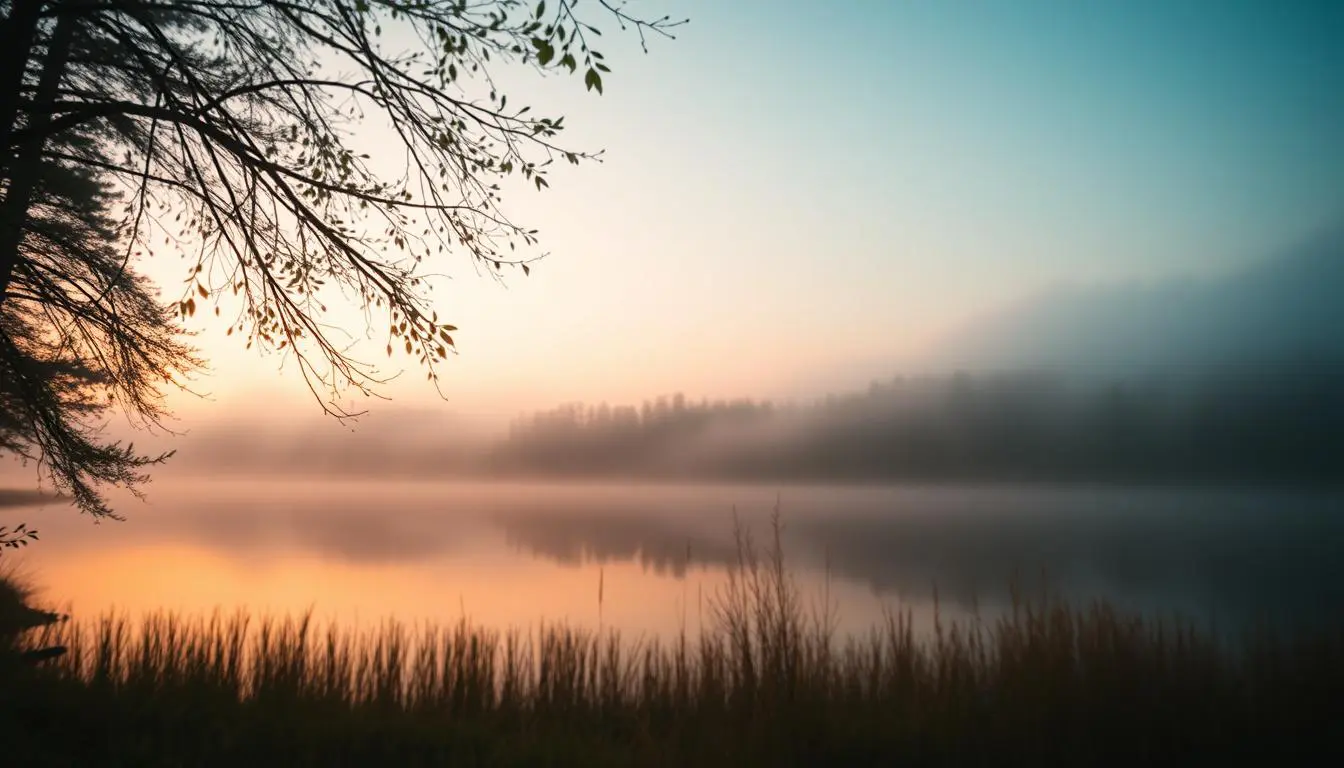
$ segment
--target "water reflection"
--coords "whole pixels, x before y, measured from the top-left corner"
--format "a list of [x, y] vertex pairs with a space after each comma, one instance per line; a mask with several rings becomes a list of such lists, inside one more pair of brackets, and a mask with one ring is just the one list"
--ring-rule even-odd
[[851, 628], [866, 627], [883, 601], [927, 599], [936, 583], [945, 606], [1002, 607], [1014, 575], [1031, 587], [1044, 575], [1052, 589], [1076, 600], [1103, 596], [1125, 607], [1239, 624], [1256, 617], [1285, 622], [1336, 619], [1344, 599], [1344, 500], [1338, 494], [1021, 487], [809, 488], [774, 489], [748, 486], [659, 486], [276, 483], [201, 483], [156, 489], [151, 505], [128, 505], [129, 522], [95, 526], [64, 508], [24, 509], [24, 518], [42, 530], [43, 542], [26, 557], [54, 600], [70, 599], [94, 612], [110, 605], [208, 610], [220, 604], [299, 610], [310, 605], [346, 614], [456, 619], [463, 611], [490, 622], [523, 626], [541, 619], [598, 620], [597, 567], [606, 569], [606, 620], [612, 625], [664, 633], [719, 584], [734, 561], [733, 512], [760, 542], [777, 501], [784, 517], [784, 549], [806, 592], [817, 594], [828, 572]]
[[736, 550], [730, 542], [715, 539], [691, 528], [688, 521], [613, 515], [574, 510], [558, 514], [504, 513], [496, 519], [506, 533], [506, 541], [515, 548], [571, 566], [595, 563], [634, 562], [658, 575], [684, 578], [693, 565], [720, 567], [730, 566], [736, 558]]
[[[808, 491], [786, 505], [785, 552], [814, 579], [822, 569], [890, 596], [927, 596], [936, 585], [941, 598], [965, 608], [1006, 603], [1010, 584], [1039, 585], [1077, 601], [1104, 597], [1130, 608], [1234, 622], [1333, 619], [1344, 604], [1344, 510], [1335, 496], [1193, 491], [974, 489], [934, 489], [880, 492]], [[585, 508], [514, 510], [497, 516], [510, 542], [534, 555], [569, 564], [633, 561], [664, 575], [683, 576], [689, 563], [727, 568], [737, 556], [724, 515], [693, 514], [654, 516], [624, 508], [593, 509]], [[743, 516], [760, 528], [762, 516], [759, 505]]]

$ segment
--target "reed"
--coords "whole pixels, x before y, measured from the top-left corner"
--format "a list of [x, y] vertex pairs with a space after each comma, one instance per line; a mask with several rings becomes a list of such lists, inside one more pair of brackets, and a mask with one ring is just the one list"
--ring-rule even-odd
[[22, 641], [32, 646], [64, 644], [67, 655], [0, 682], [0, 736], [14, 764], [234, 765], [247, 760], [306, 764], [665, 765], [938, 764], [1048, 762], [1127, 764], [1160, 760], [1263, 755], [1282, 762], [1316, 762], [1341, 755], [1330, 735], [1344, 713], [1344, 634], [1328, 631], [1288, 636], [1257, 629], [1234, 647], [1185, 623], [1122, 615], [1102, 601], [1080, 606], [1015, 591], [1012, 610], [993, 622], [936, 620], [931, 636], [916, 635], [910, 611], [893, 607], [866, 635], [838, 638], [829, 597], [809, 607], [785, 565], [777, 521], [764, 550], [743, 527], [736, 529], [739, 557], [724, 588], [707, 599], [711, 627], [697, 637], [627, 640], [618, 633], [544, 624], [529, 632], [457, 624], [409, 626], [391, 620], [368, 630], [316, 625], [311, 616], [257, 618], [242, 612], [195, 617], [160, 612], [134, 622], [121, 615], [47, 626]]

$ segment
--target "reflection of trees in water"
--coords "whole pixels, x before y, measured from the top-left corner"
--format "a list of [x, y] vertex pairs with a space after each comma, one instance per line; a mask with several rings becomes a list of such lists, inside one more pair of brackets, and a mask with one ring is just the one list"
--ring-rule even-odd
[[[841, 513], [786, 516], [785, 549], [792, 566], [817, 572], [826, 564], [834, 576], [867, 585], [880, 594], [923, 598], [936, 586], [942, 599], [961, 607], [1002, 603], [1013, 580], [1029, 590], [1042, 586], [1071, 599], [1105, 598], [1144, 609], [1190, 613], [1240, 623], [1253, 618], [1297, 621], [1330, 618], [1344, 601], [1344, 565], [1336, 555], [1344, 549], [1344, 520], [1306, 506], [1270, 514], [1247, 510], [1158, 508], [1105, 511], [1070, 509], [1034, 513], [1005, 510], [1003, 514], [965, 510], [884, 515]], [[511, 545], [564, 564], [634, 562], [661, 575], [685, 576], [689, 544], [692, 564], [724, 568], [736, 562], [727, 519], [710, 522], [724, 531], [706, 535], [705, 520], [643, 515], [633, 511], [628, 514], [508, 514], [497, 518]]]
[[[927, 598], [935, 582], [945, 602], [969, 608], [976, 596], [985, 607], [1006, 596], [1008, 582], [1016, 575], [1028, 589], [1038, 585], [1043, 570], [1052, 589], [1072, 598], [1104, 597], [1125, 605], [1211, 615], [1226, 626], [1261, 612], [1269, 619], [1335, 616], [1344, 595], [1344, 496], [1281, 493], [951, 486], [915, 488], [797, 488], [783, 493], [784, 544], [788, 563], [809, 579], [827, 565], [836, 578], [869, 587], [881, 596]], [[139, 514], [134, 524], [77, 528], [75, 519], [53, 519], [53, 538], [65, 547], [82, 539], [102, 547], [160, 539], [188, 541], [234, 556], [265, 550], [284, 557], [307, 554], [342, 563], [386, 564], [430, 561], [501, 545], [501, 537], [518, 550], [562, 564], [629, 562], [662, 576], [681, 578], [694, 568], [721, 569], [735, 563], [731, 508], [739, 500], [742, 519], [760, 535], [775, 492], [760, 488], [662, 487], [519, 488], [416, 498], [385, 485], [270, 499], [260, 494], [197, 498], [162, 507], [164, 515]]]
[[538, 556], [572, 566], [594, 563], [633, 562], [661, 576], [684, 578], [689, 568], [700, 566], [726, 567], [736, 554], [728, 542], [715, 540], [696, 531], [688, 524], [678, 525], [675, 521], [652, 519], [646, 517], [605, 515], [585, 516], [546, 513], [501, 515], [498, 520], [510, 545]]

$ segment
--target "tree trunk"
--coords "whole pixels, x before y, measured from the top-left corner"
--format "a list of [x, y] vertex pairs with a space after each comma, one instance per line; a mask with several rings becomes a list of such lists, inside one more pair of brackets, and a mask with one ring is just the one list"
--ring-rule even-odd
[[[70, 14], [59, 14], [48, 46], [36, 92], [29, 106], [29, 119], [24, 129], [22, 140], [18, 142], [4, 170], [8, 187], [4, 201], [0, 205], [0, 307], [5, 302], [8, 285], [19, 260], [19, 249], [32, 196], [42, 169], [42, 151], [46, 139], [45, 130], [50, 121], [50, 111], [42, 106], [53, 103], [68, 59], [76, 22]], [[18, 65], [16, 88], [4, 96], [13, 102], [12, 117], [5, 129], [7, 134], [6, 149], [13, 143], [21, 98], [20, 92], [27, 54], [24, 61]], [[39, 2], [35, 0], [16, 0], [15, 7], [5, 25], [7, 32], [12, 22], [22, 23], [19, 13], [27, 14], [32, 6], [33, 27], [29, 32], [35, 32]]]
[[0, 129], [3, 133], [3, 142], [0, 146], [4, 153], [0, 160], [0, 172], [7, 178], [13, 150], [12, 135], [17, 117], [25, 73], [38, 26], [42, 0], [12, 0], [10, 14], [0, 24], [0, 40], [4, 41], [0, 55]]

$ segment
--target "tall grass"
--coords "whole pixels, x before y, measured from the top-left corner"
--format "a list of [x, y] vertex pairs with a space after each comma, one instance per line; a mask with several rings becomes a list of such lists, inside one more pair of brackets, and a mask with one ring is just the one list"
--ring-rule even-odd
[[618, 633], [547, 624], [527, 633], [458, 624], [409, 626], [390, 620], [368, 631], [316, 625], [309, 616], [257, 619], [245, 613], [190, 617], [161, 612], [134, 623], [120, 615], [50, 627], [24, 642], [68, 645], [68, 655], [0, 682], [0, 738], [16, 764], [237, 764], [242, 761], [338, 764], [812, 765], [817, 764], [1126, 763], [1257, 754], [1283, 762], [1313, 762], [1342, 753], [1328, 738], [1344, 713], [1344, 635], [1327, 632], [1285, 638], [1260, 631], [1235, 650], [1188, 625], [1121, 615], [1102, 602], [1081, 606], [1015, 592], [1012, 611], [993, 622], [936, 620], [931, 636], [916, 635], [910, 611], [893, 609], [866, 636], [838, 638], [828, 596], [809, 605], [785, 566], [777, 521], [764, 550], [745, 529], [736, 529], [739, 557], [724, 587], [708, 601], [712, 628], [695, 637], [626, 641]]

